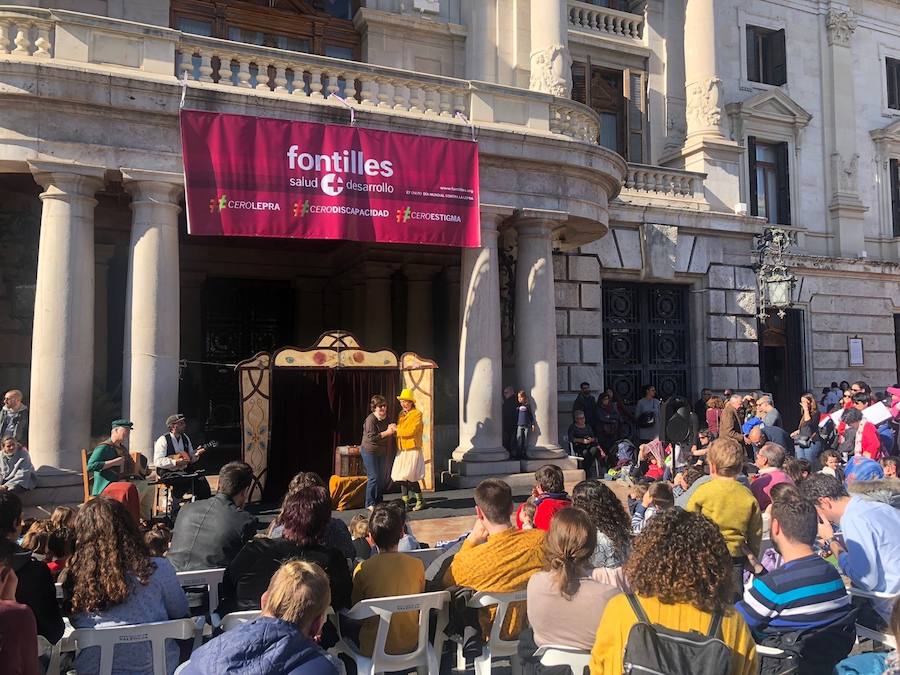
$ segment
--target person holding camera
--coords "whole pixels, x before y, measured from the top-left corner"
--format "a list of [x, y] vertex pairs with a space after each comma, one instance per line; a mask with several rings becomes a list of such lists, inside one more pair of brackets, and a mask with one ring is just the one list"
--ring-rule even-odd
[[654, 386], [649, 384], [642, 387], [642, 398], [636, 403], [635, 410], [635, 417], [637, 421], [637, 432], [638, 438], [641, 443], [645, 443], [652, 440], [658, 436], [658, 425], [660, 413], [660, 401], [656, 397], [656, 390]]

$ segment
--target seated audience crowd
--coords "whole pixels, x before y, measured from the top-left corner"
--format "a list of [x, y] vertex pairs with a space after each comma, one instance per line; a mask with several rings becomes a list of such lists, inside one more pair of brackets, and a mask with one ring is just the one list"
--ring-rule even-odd
[[[496, 615], [495, 608], [468, 610], [455, 600], [473, 592], [525, 592], [526, 601], [512, 603], [500, 632], [504, 639], [519, 638], [517, 660], [531, 673], [545, 672], [534, 653], [539, 647], [562, 645], [589, 655], [591, 675], [660, 671], [662, 654], [693, 654], [696, 673], [897, 673], [896, 651], [852, 655], [859, 623], [884, 634], [900, 631], [900, 491], [895, 458], [873, 446], [874, 424], [858, 421], [860, 392], [844, 398], [828, 394], [838, 409], [832, 445], [846, 443], [847, 455], [827, 444], [814, 399], [804, 396], [799, 431], [787, 435], [771, 396], [710, 398], [705, 415], [723, 435], [705, 429], [694, 447], [665, 447], [657, 438], [604, 450], [620, 464], [609, 472], [616, 480], [584, 479], [567, 492], [562, 469], [549, 464], [536, 470], [531, 496], [518, 505], [505, 481], [488, 477], [474, 489], [475, 517], [470, 529], [429, 566], [410, 552], [420, 547], [401, 500], [382, 502], [347, 523], [333, 514], [331, 499], [321, 477], [311, 472], [295, 475], [272, 524], [265, 531], [245, 508], [253, 481], [252, 468], [238, 461], [221, 468], [216, 495], [181, 507], [172, 529], [156, 524], [143, 533], [121, 503], [98, 495], [76, 510], [60, 506], [49, 519], [23, 522], [19, 488], [0, 491], [0, 670], [30, 675], [45, 672], [48, 646], [58, 642], [67, 628], [88, 629], [188, 618], [192, 609], [176, 573], [224, 567], [219, 606], [199, 608], [211, 620], [237, 610], [258, 613], [233, 630], [212, 636], [195, 650], [169, 639], [165, 652], [167, 673], [189, 658], [185, 675], [237, 672], [336, 675], [341, 669], [329, 649], [340, 636], [368, 656], [375, 651], [380, 618], [352, 621], [340, 612], [366, 600], [450, 589], [452, 626], [465, 626], [480, 651]], [[404, 654], [417, 648], [421, 618], [415, 610], [392, 615], [383, 647], [386, 654]], [[149, 643], [118, 644], [113, 655], [113, 673], [151, 673], [153, 656]], [[99, 672], [100, 648], [87, 646], [64, 662], [80, 674]], [[20, 450], [5, 439], [7, 456]], [[852, 596], [855, 588], [879, 597]], [[758, 645], [781, 650], [773, 656]]]

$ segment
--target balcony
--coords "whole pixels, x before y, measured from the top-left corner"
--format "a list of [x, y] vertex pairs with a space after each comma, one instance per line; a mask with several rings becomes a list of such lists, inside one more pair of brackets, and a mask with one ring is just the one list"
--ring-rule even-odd
[[567, 10], [569, 29], [589, 36], [613, 40], [617, 42], [638, 46], [643, 44], [644, 17], [642, 16], [573, 0], [567, 0]]
[[[117, 108], [122, 112], [177, 114], [180, 84], [194, 104], [213, 109], [226, 100], [231, 111], [267, 110], [266, 114], [290, 116], [292, 102], [320, 107], [327, 120], [348, 112], [345, 105], [373, 120], [375, 126], [416, 129], [417, 121], [442, 123], [437, 133], [446, 133], [447, 125], [458, 126], [465, 134], [467, 124], [487, 140], [488, 132], [519, 148], [531, 137], [538, 142], [523, 153], [532, 160], [539, 151], [544, 159], [574, 166], [601, 158], [610, 181], [604, 189], [612, 198], [620, 191], [616, 176], [627, 175], [618, 200], [622, 203], [708, 210], [702, 187], [703, 175], [659, 167], [629, 164], [596, 147], [600, 119], [591, 108], [568, 99], [492, 83], [444, 77], [192, 35], [175, 30], [68, 11], [0, 6], [0, 90], [7, 96], [36, 97]], [[571, 1], [569, 7], [596, 13], [576, 15], [578, 21], [621, 38], [640, 41], [641, 18], [593, 6]], [[565, 190], [576, 192], [582, 189], [570, 181]], [[568, 138], [572, 146], [553, 145]], [[147, 144], [160, 150], [158, 139]], [[166, 145], [161, 150], [172, 158]], [[407, 119], [413, 124], [396, 124]]]
[[526, 131], [535, 134], [561, 135], [582, 143], [595, 143], [600, 120], [589, 107], [566, 99], [497, 84], [456, 79], [192, 35], [173, 30], [69, 11], [0, 6], [0, 60], [75, 67], [81, 70], [184, 83], [186, 87], [235, 93], [245, 92], [277, 99], [300, 100], [310, 103], [339, 107], [345, 105], [379, 114], [430, 119], [456, 124]]
[[694, 210], [708, 211], [710, 207], [704, 196], [703, 182], [707, 174], [640, 164], [629, 164], [625, 182], [618, 198], [618, 202], [640, 206], [663, 206]]

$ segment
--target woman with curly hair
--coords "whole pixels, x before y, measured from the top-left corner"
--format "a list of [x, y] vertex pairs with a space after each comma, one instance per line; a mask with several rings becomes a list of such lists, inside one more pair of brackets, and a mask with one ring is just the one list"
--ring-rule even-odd
[[[188, 601], [178, 581], [174, 567], [164, 558], [150, 556], [133, 520], [120, 502], [102, 497], [95, 497], [81, 508], [75, 521], [76, 545], [62, 584], [72, 626], [77, 629], [148, 623], [188, 617]], [[150, 643], [116, 646], [113, 659], [113, 672], [153, 672], [152, 655]], [[90, 647], [79, 652], [73, 664], [78, 673], [95, 673], [99, 671], [100, 648]], [[166, 648], [167, 672], [173, 672], [178, 663], [179, 647], [171, 641]]]
[[[635, 540], [632, 552], [625, 566], [625, 575], [632, 591], [652, 624], [676, 631], [706, 634], [715, 612], [723, 615], [719, 637], [732, 651], [731, 675], [749, 675], [757, 673], [758, 665], [754, 640], [745, 622], [732, 606], [734, 594], [731, 558], [723, 538], [715, 524], [701, 515], [677, 509], [671, 509], [660, 513], [651, 520]], [[639, 621], [627, 596], [619, 595], [609, 601], [597, 630], [591, 656], [590, 675], [624, 672], [623, 657], [630, 630]]]
[[624, 587], [624, 576], [621, 569], [629, 553], [631, 542], [631, 525], [630, 518], [621, 502], [612, 490], [600, 481], [582, 481], [575, 486], [572, 495], [572, 505], [586, 512], [596, 531], [597, 542], [590, 563], [594, 570], [593, 576], [598, 580], [619, 587]]
[[253, 539], [245, 545], [227, 568], [223, 583], [223, 600], [220, 612], [260, 610], [261, 599], [275, 573], [284, 561], [298, 559], [317, 564], [327, 573], [331, 583], [332, 604], [336, 610], [349, 606], [352, 584], [347, 559], [342, 552], [325, 544], [325, 534], [331, 515], [331, 502], [327, 491], [322, 485], [299, 488], [286, 499], [280, 516], [283, 529], [282, 537], [262, 537]]
[[527, 587], [527, 612], [536, 645], [561, 644], [588, 651], [593, 645], [595, 629], [609, 600], [621, 592], [618, 588], [591, 578], [591, 561], [596, 545], [596, 531], [588, 515], [580, 509], [568, 507], [556, 512], [543, 541], [544, 571], [531, 575]]

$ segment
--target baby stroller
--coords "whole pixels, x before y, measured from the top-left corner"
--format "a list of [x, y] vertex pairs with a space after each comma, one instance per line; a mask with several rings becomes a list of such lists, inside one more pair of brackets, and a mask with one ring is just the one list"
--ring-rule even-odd
[[616, 454], [616, 465], [608, 470], [606, 477], [611, 480], [626, 480], [630, 478], [633, 471], [637, 470], [639, 465], [638, 460], [638, 450], [632, 441], [626, 438], [618, 441], [614, 444], [613, 449]]

